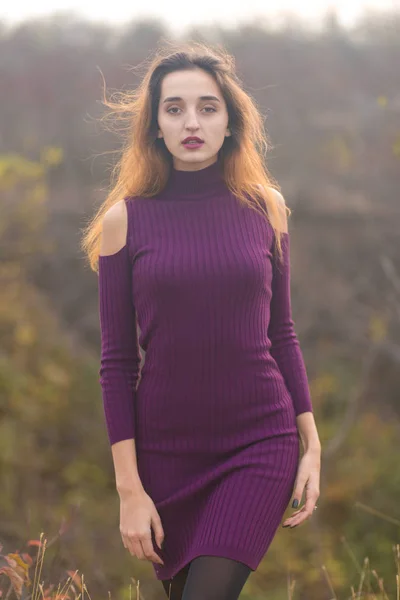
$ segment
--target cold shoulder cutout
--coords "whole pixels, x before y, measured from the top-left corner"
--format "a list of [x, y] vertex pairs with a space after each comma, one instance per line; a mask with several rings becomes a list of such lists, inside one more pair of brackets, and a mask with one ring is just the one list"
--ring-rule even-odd
[[102, 225], [102, 231], [99, 257], [105, 257], [114, 255], [118, 256], [118, 252], [127, 244], [128, 232], [128, 210], [126, 202], [126, 197], [111, 206], [103, 216]]

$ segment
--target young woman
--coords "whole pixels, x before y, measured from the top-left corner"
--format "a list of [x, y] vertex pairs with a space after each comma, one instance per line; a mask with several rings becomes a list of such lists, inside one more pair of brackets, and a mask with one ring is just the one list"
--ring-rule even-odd
[[[101, 351], [100, 379], [106, 421], [120, 499], [120, 531], [124, 545], [133, 556], [152, 561], [157, 576], [171, 600], [230, 600], [237, 599], [251, 571], [256, 569], [270, 545], [291, 498], [296, 509], [305, 490], [305, 504], [284, 521], [283, 527], [296, 527], [312, 515], [319, 493], [321, 447], [314, 420], [305, 366], [291, 315], [289, 241], [286, 204], [264, 165], [262, 151], [268, 148], [261, 115], [234, 72], [234, 61], [225, 51], [200, 44], [159, 50], [137, 90], [123, 93], [121, 103], [106, 103], [117, 113], [124, 113], [130, 124], [114, 187], [85, 232], [84, 245], [94, 271], [98, 268]], [[145, 362], [140, 370], [140, 346], [145, 352]], [[304, 447], [301, 460], [299, 439]]]

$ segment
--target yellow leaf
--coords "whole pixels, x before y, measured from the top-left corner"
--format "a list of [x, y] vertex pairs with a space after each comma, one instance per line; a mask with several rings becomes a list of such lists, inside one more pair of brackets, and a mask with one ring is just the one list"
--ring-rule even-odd
[[393, 153], [397, 156], [400, 157], [400, 134], [397, 139], [395, 141], [392, 146]]
[[387, 336], [387, 322], [385, 318], [380, 315], [375, 315], [371, 317], [369, 324], [369, 329], [370, 339], [375, 342], [379, 342]]
[[36, 338], [36, 333], [34, 329], [30, 323], [21, 322], [16, 326], [14, 334], [14, 338], [17, 344], [21, 346], [31, 346], [35, 342]]

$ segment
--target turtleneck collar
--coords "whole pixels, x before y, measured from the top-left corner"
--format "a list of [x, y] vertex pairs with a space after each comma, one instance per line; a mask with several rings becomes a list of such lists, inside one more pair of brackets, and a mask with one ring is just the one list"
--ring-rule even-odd
[[180, 170], [176, 169], [172, 166], [167, 184], [162, 194], [175, 199], [204, 199], [208, 197], [213, 196], [224, 188], [225, 184], [220, 161], [218, 160], [207, 167], [197, 170]]

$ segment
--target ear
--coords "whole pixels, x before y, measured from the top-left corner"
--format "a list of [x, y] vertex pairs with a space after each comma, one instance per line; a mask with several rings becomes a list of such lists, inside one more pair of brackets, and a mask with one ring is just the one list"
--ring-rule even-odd
[[159, 130], [157, 136], [158, 138], [162, 138], [163, 136], [162, 132], [160, 131], [162, 130]]
[[231, 132], [229, 128], [228, 127], [226, 133], [226, 137], [227, 137], [231, 136]]

